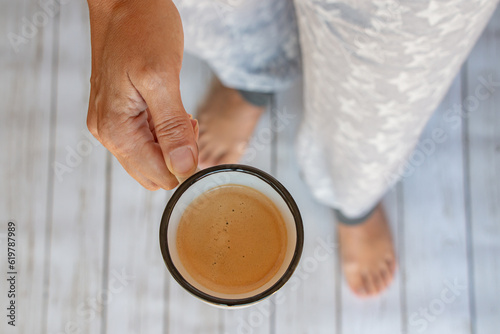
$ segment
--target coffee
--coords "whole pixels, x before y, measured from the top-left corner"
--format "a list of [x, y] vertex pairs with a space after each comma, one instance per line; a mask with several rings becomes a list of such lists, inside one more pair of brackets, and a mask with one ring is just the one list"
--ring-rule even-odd
[[198, 283], [211, 290], [219, 293], [232, 294], [247, 293], [261, 287], [274, 277], [283, 263], [287, 247], [287, 231], [283, 217], [275, 205], [268, 197], [256, 190], [246, 186], [231, 184], [227, 184], [210, 190], [192, 201], [184, 212], [179, 223], [176, 240], [178, 254], [181, 261], [186, 270]]

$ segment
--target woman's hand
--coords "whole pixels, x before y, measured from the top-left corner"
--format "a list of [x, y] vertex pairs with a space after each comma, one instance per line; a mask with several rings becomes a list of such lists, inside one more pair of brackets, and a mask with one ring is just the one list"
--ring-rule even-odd
[[186, 178], [196, 170], [198, 158], [197, 140], [198, 132], [197, 122], [184, 110], [179, 89], [179, 73], [181, 68], [183, 52], [183, 33], [180, 17], [174, 4], [169, 0], [89, 0], [92, 52], [92, 65], [91, 88], [87, 124], [90, 131], [118, 160], [131, 176], [148, 189], [155, 190], [159, 188], [171, 189], [178, 184], [177, 179]]

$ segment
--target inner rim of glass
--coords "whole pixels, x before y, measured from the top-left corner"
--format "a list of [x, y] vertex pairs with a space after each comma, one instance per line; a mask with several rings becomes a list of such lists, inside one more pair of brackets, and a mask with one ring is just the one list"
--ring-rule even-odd
[[[297, 243], [297, 231], [294, 216], [283, 196], [271, 184], [260, 177], [250, 173], [234, 170], [225, 170], [217, 173], [211, 173], [197, 180], [184, 190], [177, 200], [171, 212], [167, 229], [168, 248], [169, 256], [173, 265], [181, 276], [190, 286], [206, 295], [220, 299], [235, 300], [248, 299], [259, 295], [270, 289], [284, 276], [293, 260], [295, 254]], [[288, 241], [284, 260], [277, 272], [270, 280], [263, 285], [249, 292], [236, 294], [227, 294], [211, 290], [196, 281], [184, 267], [177, 252], [176, 241], [176, 234], [178, 225], [181, 217], [184, 211], [196, 198], [200, 198], [206, 191], [226, 184], [234, 184], [247, 186], [257, 190], [266, 196], [276, 205], [284, 220], [286, 228]], [[203, 210], [204, 205], [210, 205], [210, 203], [202, 200], [199, 209]]]

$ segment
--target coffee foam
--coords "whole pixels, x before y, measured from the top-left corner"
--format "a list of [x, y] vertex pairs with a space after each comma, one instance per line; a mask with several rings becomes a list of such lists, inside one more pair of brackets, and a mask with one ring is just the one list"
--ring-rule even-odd
[[[211, 174], [198, 181], [189, 188], [182, 194], [174, 208], [170, 217], [168, 228], [168, 237], [169, 251], [172, 261], [176, 268], [186, 281], [199, 290], [203, 292], [218, 298], [235, 299], [247, 298], [256, 295], [265, 291], [275, 284], [283, 275], [287, 269], [293, 257], [297, 238], [294, 218], [286, 203], [279, 193], [274, 190], [269, 184], [258, 177], [247, 173], [234, 171]], [[223, 185], [229, 185], [231, 184], [246, 186], [254, 189], [262, 193], [273, 202], [275, 207], [281, 215], [285, 224], [287, 243], [284, 252], [284, 258], [282, 264], [276, 271], [275, 275], [266, 283], [249, 291], [229, 293], [225, 292], [217, 291], [199, 283], [189, 272], [184, 266], [179, 256], [176, 245], [177, 235], [177, 230], [182, 216], [184, 212], [196, 198], [199, 205], [193, 207], [194, 210], [205, 210], [209, 205], [208, 196], [203, 195], [209, 190]]]
[[273, 277], [281, 266], [286, 251], [287, 239], [286, 227], [280, 212], [270, 200], [263, 194], [249, 187], [238, 185], [224, 185], [212, 189], [205, 193], [206, 198], [211, 204], [203, 210], [197, 210], [199, 197], [193, 201], [183, 214], [177, 233], [177, 246], [180, 258], [185, 268], [197, 282], [214, 291], [230, 294], [241, 293], [252, 291], [263, 285]]

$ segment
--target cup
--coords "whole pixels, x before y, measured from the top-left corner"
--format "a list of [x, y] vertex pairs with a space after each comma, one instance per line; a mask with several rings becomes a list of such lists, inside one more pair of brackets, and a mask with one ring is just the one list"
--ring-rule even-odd
[[[176, 190], [168, 202], [162, 217], [160, 227], [160, 247], [165, 264], [173, 277], [183, 288], [196, 297], [211, 305], [226, 308], [232, 308], [248, 306], [263, 300], [279, 290], [286, 283], [293, 273], [299, 262], [303, 248], [304, 236], [302, 220], [298, 207], [292, 197], [282, 184], [270, 175], [256, 168], [244, 165], [234, 164], [228, 164], [208, 168], [196, 173], [183, 182]], [[287, 235], [287, 242], [284, 260], [277, 272], [266, 284], [252, 291], [238, 294], [226, 294], [210, 290], [199, 283], [190, 275], [181, 262], [176, 244], [177, 229], [182, 216], [186, 208], [197, 198], [195, 210], [202, 210], [209, 205], [216, 205], [208, 199], [203, 201], [203, 195], [211, 189], [228, 184], [246, 186], [254, 189], [267, 196], [274, 204], [281, 214], [285, 223]]]

